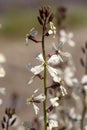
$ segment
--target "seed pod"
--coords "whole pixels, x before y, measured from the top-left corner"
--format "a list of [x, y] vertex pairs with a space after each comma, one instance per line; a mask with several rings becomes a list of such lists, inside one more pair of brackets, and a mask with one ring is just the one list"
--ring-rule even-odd
[[80, 62], [82, 66], [82, 67], [86, 67], [85, 66], [83, 59], [81, 57]]
[[43, 9], [39, 9], [39, 13], [41, 18], [44, 19], [44, 14]]
[[11, 123], [10, 125], [12, 126], [15, 122], [16, 120], [16, 118], [14, 118]]
[[43, 25], [43, 23], [42, 19], [38, 16], [37, 18], [39, 23], [41, 24], [39, 25]]
[[1, 124], [1, 125], [3, 129], [5, 129], [5, 125], [2, 121]]
[[84, 54], [85, 54], [85, 49], [82, 47], [81, 49]]
[[45, 10], [45, 17], [47, 18], [49, 15], [51, 11], [50, 7], [48, 5], [47, 8]]
[[48, 23], [52, 21], [54, 17], [54, 14], [52, 12], [50, 16], [49, 15]]

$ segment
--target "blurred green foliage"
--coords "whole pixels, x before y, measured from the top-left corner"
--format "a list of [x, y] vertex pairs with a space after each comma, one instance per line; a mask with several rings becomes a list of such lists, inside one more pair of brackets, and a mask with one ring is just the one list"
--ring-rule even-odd
[[[40, 30], [40, 26], [37, 20], [38, 11], [37, 9], [33, 10], [35, 9], [31, 10], [33, 9], [25, 10], [17, 10], [19, 9], [15, 10], [9, 11], [3, 15], [2, 20], [3, 21], [2, 25], [2, 29], [0, 31], [0, 35], [8, 36], [12, 37], [11, 36], [21, 37], [19, 36], [25, 36], [26, 32], [27, 34], [31, 28], [34, 27], [37, 29], [39, 28]], [[78, 9], [68, 9], [67, 18], [67, 23], [69, 24], [70, 28], [77, 28], [75, 29], [85, 27], [87, 26], [87, 12], [86, 8], [84, 9], [85, 8], [80, 8]], [[54, 8], [53, 9], [54, 11]]]

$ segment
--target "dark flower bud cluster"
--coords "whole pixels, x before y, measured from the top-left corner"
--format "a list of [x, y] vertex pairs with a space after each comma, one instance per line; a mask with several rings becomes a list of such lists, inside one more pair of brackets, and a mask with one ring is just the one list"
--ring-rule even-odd
[[45, 29], [47, 29], [47, 25], [50, 21], [51, 23], [54, 17], [54, 15], [55, 14], [51, 13], [51, 9], [50, 6], [45, 6], [39, 9], [39, 16], [37, 17], [38, 21], [41, 26], [45, 26]]
[[15, 123], [17, 118], [15, 114], [15, 109], [13, 108], [6, 108], [5, 113], [4, 117], [3, 115], [3, 120], [1, 122], [2, 129], [4, 129], [8, 130], [9, 127], [14, 125], [14, 123]]

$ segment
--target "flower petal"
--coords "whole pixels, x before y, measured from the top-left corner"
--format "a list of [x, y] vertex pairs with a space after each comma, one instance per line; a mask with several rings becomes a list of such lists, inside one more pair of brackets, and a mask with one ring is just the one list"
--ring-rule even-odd
[[55, 120], [49, 120], [49, 126], [50, 130], [51, 130], [56, 127], [58, 127], [58, 122]]
[[48, 64], [56, 65], [60, 63], [60, 62], [64, 62], [63, 61], [60, 55], [52, 55], [50, 59], [46, 62], [48, 62]]
[[37, 115], [39, 111], [39, 107], [38, 107], [33, 103], [34, 110], [36, 115]]
[[43, 102], [45, 99], [45, 95], [43, 94], [41, 94], [39, 95], [33, 99], [41, 101]]
[[42, 63], [41, 65], [40, 65], [33, 67], [32, 67], [30, 71], [35, 75], [39, 74], [40, 73], [44, 70], [44, 67]]
[[40, 61], [43, 62], [44, 62], [44, 60], [42, 54], [43, 53], [38, 53], [40, 54], [37, 54], [35, 58]]
[[60, 70], [54, 68], [48, 65], [47, 64], [47, 69], [50, 74], [55, 82], [55, 79], [57, 79], [57, 81], [60, 81], [60, 77], [58, 77], [61, 72], [60, 71]]

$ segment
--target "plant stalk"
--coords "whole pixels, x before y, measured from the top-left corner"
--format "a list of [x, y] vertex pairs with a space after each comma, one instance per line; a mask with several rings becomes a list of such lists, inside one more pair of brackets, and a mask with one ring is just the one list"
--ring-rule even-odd
[[45, 39], [45, 34], [44, 36], [45, 32], [46, 19], [45, 19], [43, 27], [42, 38], [42, 50], [44, 61], [44, 94], [46, 98], [45, 99], [43, 103], [43, 107], [44, 117], [44, 130], [47, 130], [47, 119], [46, 108], [46, 104], [47, 98], [46, 100], [47, 96], [47, 91], [46, 80], [47, 76], [46, 71], [46, 60], [45, 47], [45, 43], [44, 45]]

